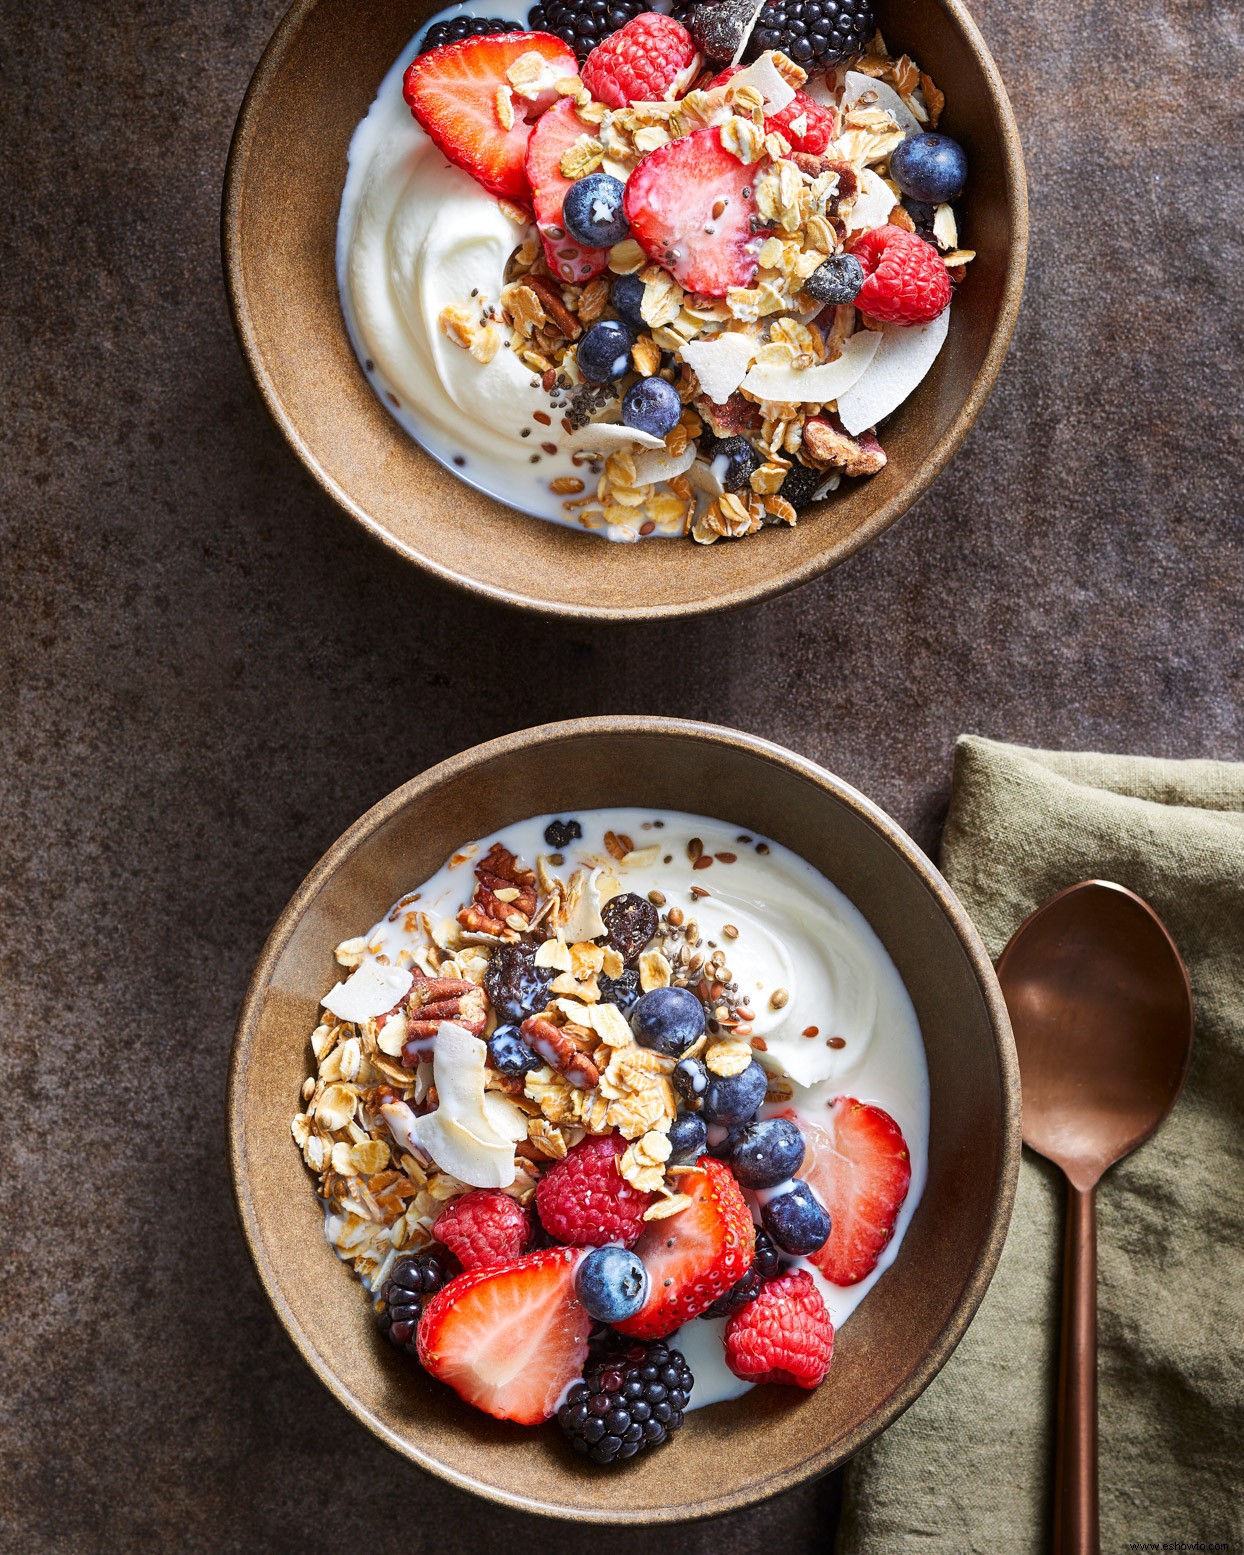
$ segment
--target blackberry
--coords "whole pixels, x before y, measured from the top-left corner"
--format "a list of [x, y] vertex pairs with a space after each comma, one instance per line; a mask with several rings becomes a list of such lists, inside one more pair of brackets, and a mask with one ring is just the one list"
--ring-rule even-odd
[[730, 1316], [756, 1298], [765, 1282], [754, 1266], [700, 1315], [704, 1320]]
[[827, 478], [824, 472], [812, 469], [799, 463], [795, 463], [788, 472], [779, 490], [779, 495], [788, 501], [798, 510], [805, 508], [812, 502], [814, 495]]
[[459, 1270], [459, 1265], [446, 1248], [439, 1247], [397, 1259], [382, 1287], [376, 1313], [379, 1330], [396, 1348], [413, 1357], [417, 1357], [416, 1328], [426, 1300], [444, 1287]]
[[777, 1277], [786, 1270], [787, 1265], [780, 1251], [764, 1229], [758, 1227], [756, 1231], [755, 1262], [753, 1266], [766, 1281]]
[[565, 820], [555, 819], [544, 830], [544, 840], [549, 847], [560, 851], [576, 840], [582, 839], [582, 825], [575, 819]]
[[754, 60], [767, 50], [779, 50], [805, 68], [831, 66], [860, 54], [877, 30], [873, 0], [769, 0], [761, 11], [750, 38], [744, 58]]
[[648, 8], [644, 0], [571, 0], [571, 4], [559, 0], [547, 0], [531, 9], [528, 19], [529, 30], [549, 32], [560, 38], [572, 48], [580, 60], [584, 59], [596, 45], [621, 28], [635, 16]]
[[637, 1342], [609, 1349], [602, 1357], [588, 1364], [581, 1382], [574, 1385], [558, 1413], [558, 1422], [577, 1452], [602, 1467], [631, 1458], [647, 1448], [664, 1443], [681, 1426], [695, 1379], [682, 1354], [661, 1342], [648, 1344]]
[[759, 1293], [763, 1284], [784, 1272], [787, 1266], [779, 1251], [765, 1230], [756, 1227], [755, 1260], [752, 1266], [735, 1284], [700, 1315], [706, 1319], [730, 1316], [754, 1299]]
[[460, 15], [451, 19], [440, 22], [429, 28], [421, 43], [420, 53], [426, 53], [435, 48], [462, 40], [470, 36], [480, 36], [505, 33], [521, 30], [521, 23], [499, 18], [485, 18], [468, 15]]

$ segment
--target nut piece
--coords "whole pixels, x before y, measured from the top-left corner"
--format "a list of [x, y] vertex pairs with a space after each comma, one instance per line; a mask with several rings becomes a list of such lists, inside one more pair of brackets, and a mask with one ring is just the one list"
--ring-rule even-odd
[[542, 277], [528, 276], [525, 283], [537, 296], [545, 312], [561, 333], [569, 339], [576, 339], [582, 331], [579, 322], [563, 303], [559, 289], [550, 281]]
[[847, 433], [835, 416], [826, 415], [807, 420], [803, 430], [803, 454], [805, 461], [821, 468], [838, 468], [849, 476], [865, 476], [877, 473], [887, 462], [887, 456], [872, 433], [863, 433], [857, 438]]
[[[520, 931], [518, 920], [524, 928], [529, 924], [537, 905], [534, 874], [520, 865], [514, 855], [500, 843], [494, 843], [488, 854], [474, 867], [478, 882], [471, 905], [458, 912], [458, 923], [468, 931], [510, 940], [515, 939]], [[508, 890], [517, 887], [516, 893], [511, 897]]]
[[599, 1071], [589, 1056], [578, 1047], [568, 1032], [558, 1027], [543, 1016], [533, 1016], [524, 1022], [521, 1028], [524, 1039], [549, 1065], [563, 1075], [568, 1082], [577, 1089], [588, 1090], [596, 1086], [600, 1078]]

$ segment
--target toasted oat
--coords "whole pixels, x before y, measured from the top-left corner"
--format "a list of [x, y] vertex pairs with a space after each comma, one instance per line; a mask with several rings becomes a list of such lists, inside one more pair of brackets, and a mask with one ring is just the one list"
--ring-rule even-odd
[[497, 119], [503, 130], [508, 131], [513, 128], [515, 120], [512, 89], [507, 85], [503, 84], [497, 88], [494, 99], [494, 106]]
[[704, 1063], [711, 1073], [723, 1077], [729, 1077], [742, 1073], [752, 1061], [752, 1051], [749, 1043], [730, 1039], [717, 1041], [707, 1049], [704, 1056]]
[[689, 1196], [681, 1193], [671, 1193], [666, 1196], [658, 1197], [642, 1216], [645, 1221], [658, 1221], [673, 1217], [691, 1205], [693, 1201]]

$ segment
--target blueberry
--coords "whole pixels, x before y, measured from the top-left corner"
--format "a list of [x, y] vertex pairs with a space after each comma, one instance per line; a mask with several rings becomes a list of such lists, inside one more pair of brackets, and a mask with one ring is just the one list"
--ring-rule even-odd
[[647, 327], [640, 311], [641, 304], [646, 288], [638, 273], [618, 276], [613, 280], [610, 290], [610, 303], [622, 319], [638, 333], [643, 332]]
[[742, 1072], [733, 1076], [712, 1078], [703, 1096], [703, 1113], [707, 1121], [735, 1128], [750, 1121], [765, 1098], [768, 1083], [766, 1073], [759, 1063], [753, 1059]]
[[813, 1253], [823, 1246], [830, 1234], [831, 1218], [806, 1181], [797, 1180], [789, 1190], [773, 1197], [763, 1206], [761, 1215], [764, 1228], [777, 1246], [787, 1253], [798, 1256]]
[[861, 263], [854, 255], [845, 253], [832, 256], [819, 266], [804, 282], [804, 289], [814, 300], [825, 305], [845, 305], [854, 301], [864, 281], [864, 273]]
[[624, 184], [605, 172], [595, 172], [575, 182], [567, 192], [563, 201], [562, 223], [571, 238], [588, 248], [607, 248], [622, 241], [630, 234], [630, 227], [623, 210]]
[[511, 1025], [502, 1025], [496, 1029], [488, 1040], [489, 1057], [493, 1068], [503, 1075], [514, 1077], [520, 1077], [541, 1067], [543, 1061], [521, 1038], [518, 1028]]
[[671, 1078], [675, 1089], [684, 1102], [690, 1104], [702, 1097], [709, 1083], [709, 1073], [702, 1062], [695, 1058], [685, 1058], [676, 1065]]
[[670, 1160], [677, 1165], [696, 1161], [704, 1151], [707, 1143], [707, 1126], [701, 1117], [694, 1113], [680, 1112], [672, 1122], [669, 1132], [671, 1151]]
[[740, 435], [715, 441], [710, 447], [709, 454], [710, 468], [720, 481], [725, 491], [736, 492], [748, 486], [751, 474], [760, 466], [762, 460], [748, 439]]
[[756, 1189], [774, 1187], [794, 1176], [805, 1156], [805, 1143], [799, 1128], [790, 1119], [774, 1118], [752, 1123], [740, 1131], [734, 1143], [729, 1162], [739, 1183], [745, 1188]]
[[663, 439], [679, 422], [682, 412], [682, 403], [675, 388], [663, 378], [655, 376], [639, 379], [626, 393], [622, 402], [622, 420], [627, 426]]
[[643, 1263], [635, 1253], [615, 1245], [607, 1245], [593, 1250], [582, 1259], [575, 1273], [576, 1294], [589, 1315], [598, 1321], [611, 1324], [624, 1321], [642, 1308], [647, 1298], [649, 1287], [649, 1276]]
[[904, 194], [931, 204], [953, 201], [961, 194], [967, 178], [967, 158], [961, 146], [948, 136], [931, 131], [907, 138], [892, 154], [890, 160], [890, 174]]
[[625, 325], [613, 320], [602, 320], [592, 325], [584, 335], [577, 348], [577, 360], [579, 368], [585, 379], [597, 383], [604, 383], [621, 377], [630, 369], [630, 352], [633, 341], [632, 331]]
[[705, 1011], [699, 999], [687, 989], [678, 987], [660, 987], [643, 994], [632, 1009], [631, 1024], [638, 1043], [668, 1057], [678, 1058], [703, 1034], [705, 1027]]
[[582, 838], [582, 827], [576, 819], [565, 820], [555, 819], [546, 827], [543, 835], [546, 843], [552, 849], [560, 851], [574, 841]]

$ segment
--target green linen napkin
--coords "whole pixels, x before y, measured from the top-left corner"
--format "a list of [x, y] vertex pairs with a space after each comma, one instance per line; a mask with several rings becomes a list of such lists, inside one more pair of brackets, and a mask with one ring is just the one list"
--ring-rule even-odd
[[[1181, 1099], [1158, 1135], [1104, 1177], [1098, 1193], [1101, 1549], [1244, 1549], [1244, 1370], [1244, 1214], [1244, 765], [1033, 751], [970, 736], [959, 740], [941, 867], [996, 958], [1021, 920], [1054, 892], [1088, 877], [1109, 878], [1138, 892], [1161, 915], [1190, 969], [1196, 1007], [1196, 1035], [1190, 1073]], [[996, 1275], [972, 1326], [941, 1375], [897, 1423], [849, 1466], [837, 1555], [905, 1555], [908, 1551], [1032, 1555], [1048, 1549], [1063, 1199], [1055, 1169], [1025, 1150], [1010, 1233]]]

